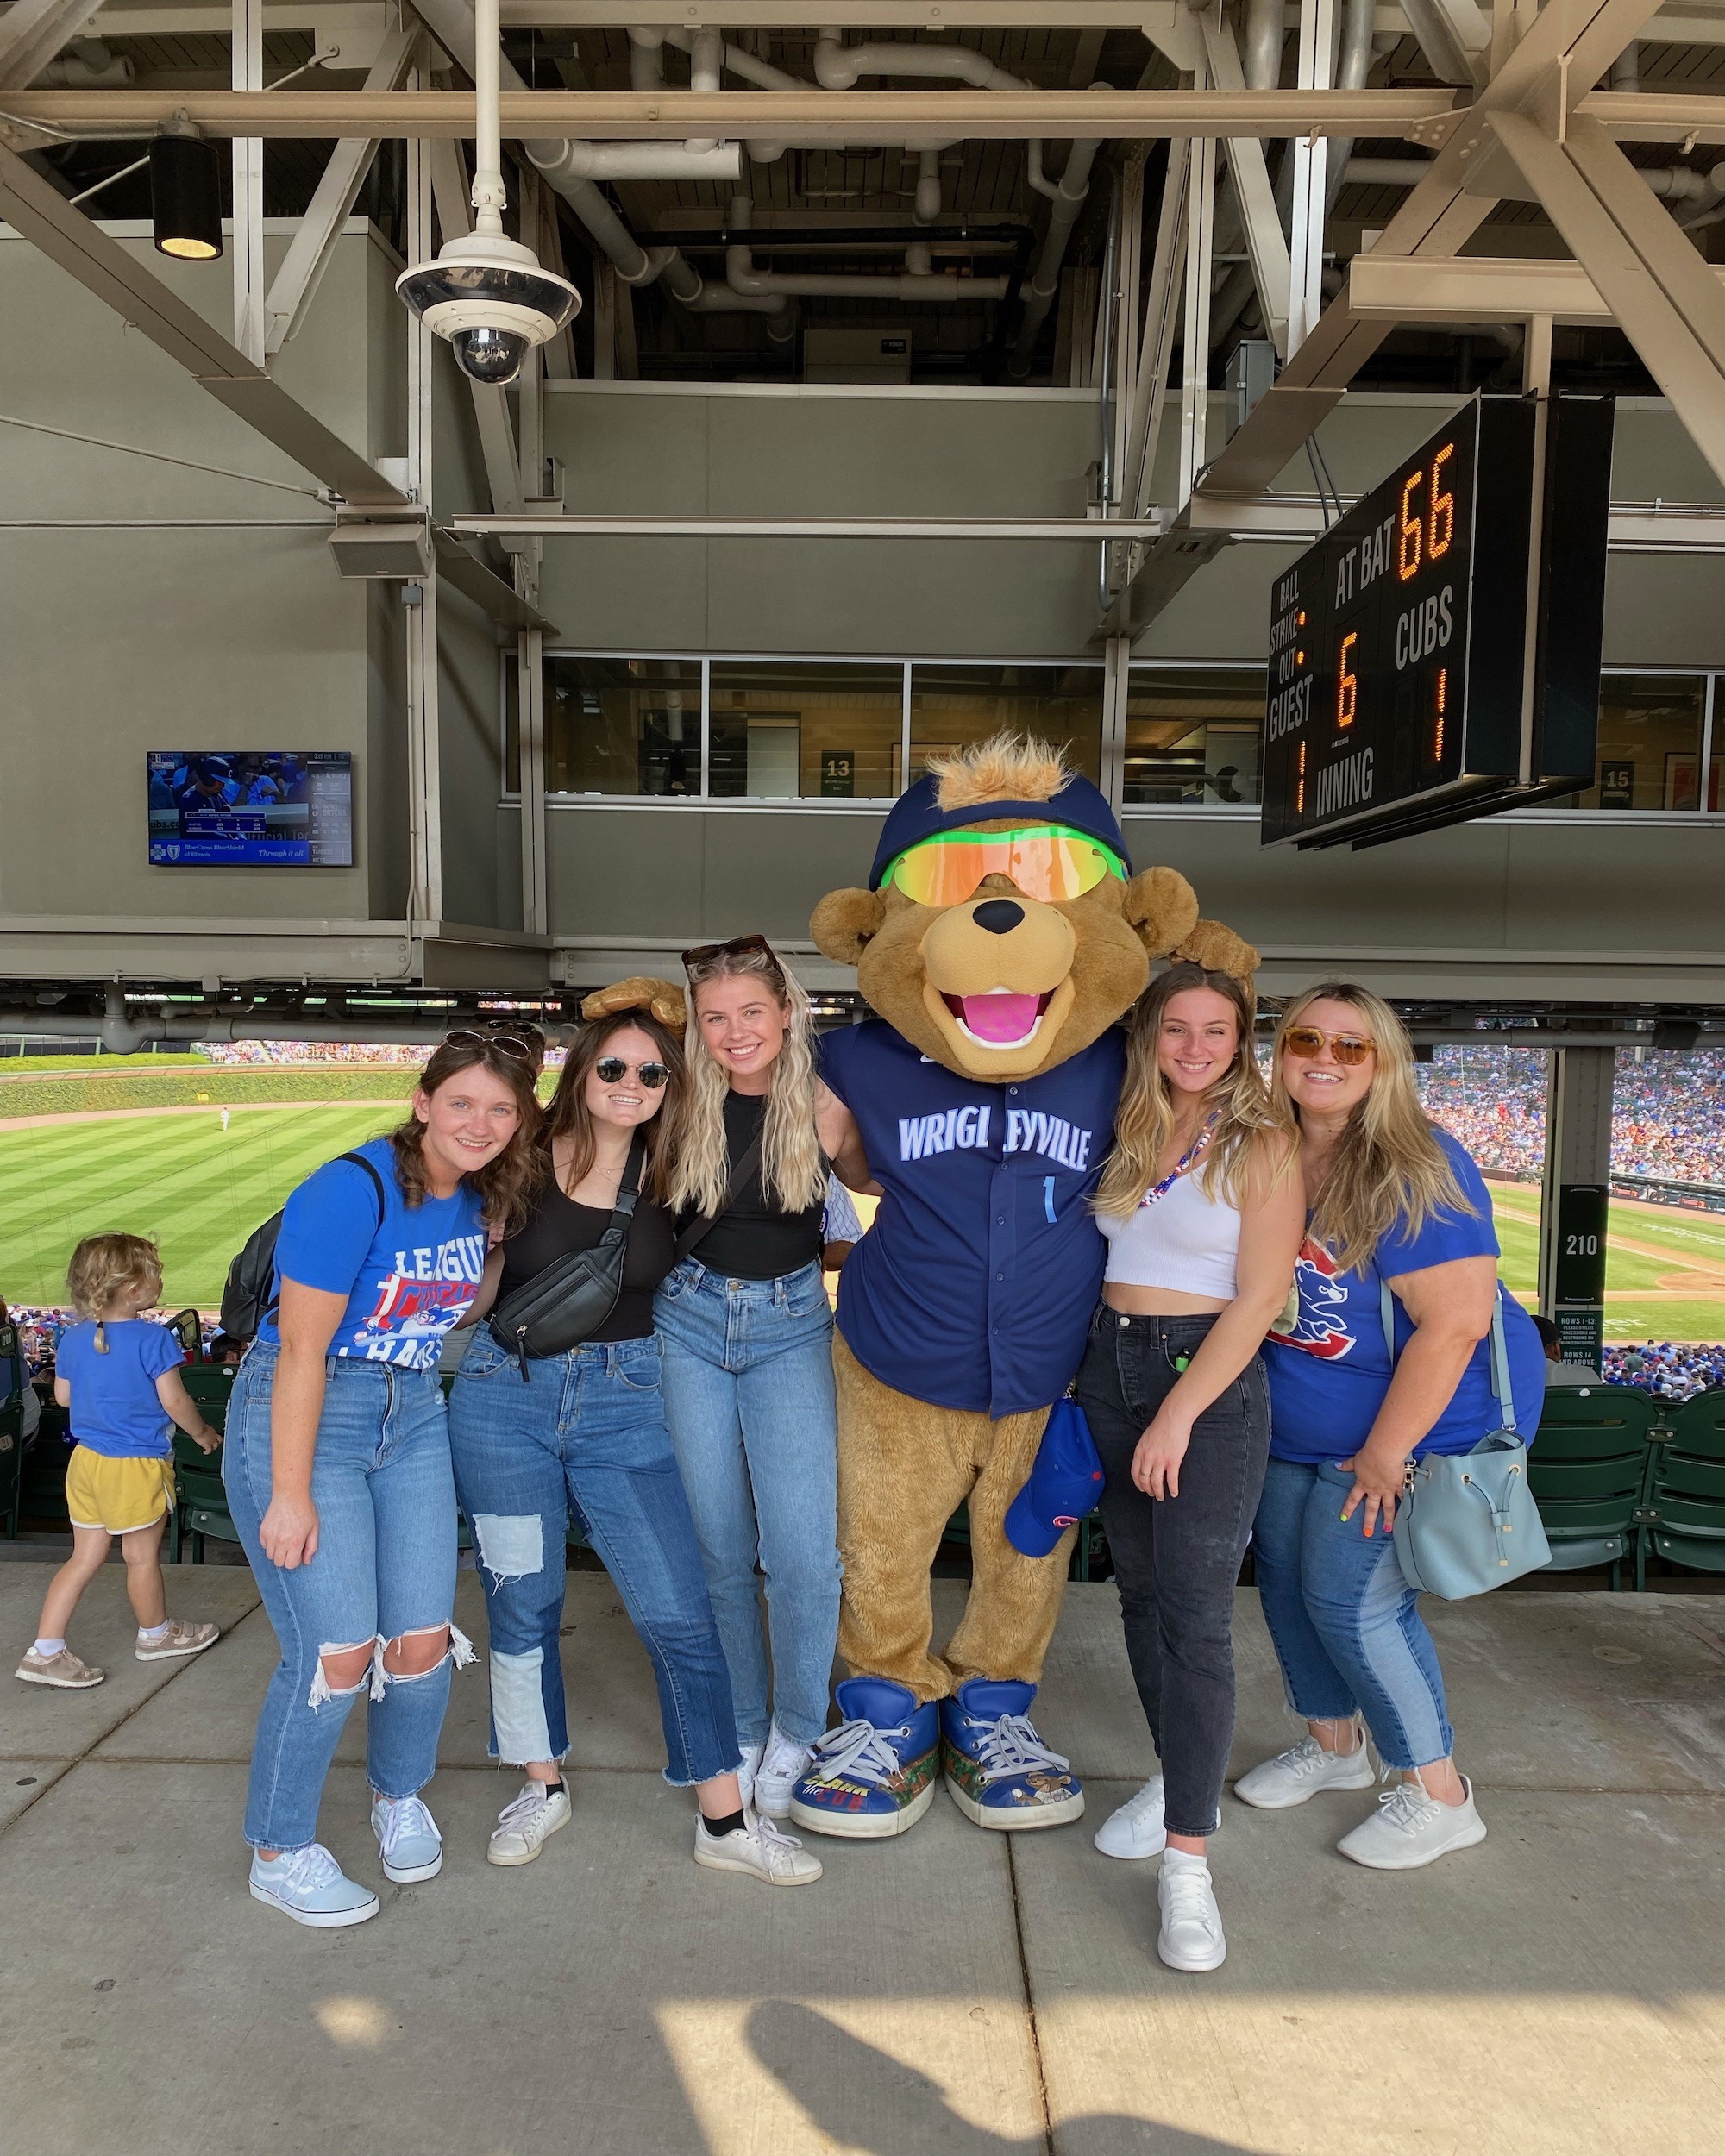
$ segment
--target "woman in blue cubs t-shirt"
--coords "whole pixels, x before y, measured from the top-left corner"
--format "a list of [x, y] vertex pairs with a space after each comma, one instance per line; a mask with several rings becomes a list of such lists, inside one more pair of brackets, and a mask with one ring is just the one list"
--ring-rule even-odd
[[314, 1927], [356, 1924], [378, 1912], [376, 1894], [348, 1878], [315, 1837], [323, 1786], [353, 1699], [369, 1686], [367, 1771], [383, 1871], [392, 1882], [429, 1879], [442, 1867], [441, 1837], [418, 1792], [430, 1778], [448, 1695], [450, 1664], [473, 1656], [451, 1620], [455, 1578], [455, 1499], [438, 1360], [442, 1342], [476, 1297], [492, 1234], [508, 1231], [523, 1207], [540, 1054], [531, 1031], [452, 1034], [428, 1060], [405, 1124], [317, 1171], [288, 1199], [275, 1249], [275, 1306], [234, 1381], [223, 1468], [230, 1507], [282, 1651], [259, 1719], [245, 1825], [253, 1896]]
[[[1500, 1288], [1490, 1199], [1475, 1163], [1455, 1138], [1426, 1120], [1415, 1087], [1411, 1043], [1389, 1006], [1352, 983], [1323, 983], [1292, 1000], [1275, 1039], [1273, 1086], [1299, 1121], [1308, 1222], [1289, 1306], [1264, 1344], [1271, 1402], [1270, 1462], [1252, 1540], [1260, 1600], [1292, 1705], [1309, 1728], [1302, 1742], [1240, 1778], [1235, 1794], [1263, 1809], [1287, 1808], [1325, 1789], [1367, 1789], [1375, 1779], [1364, 1732], [1402, 1779], [1339, 1845], [1341, 1853], [1372, 1869], [1413, 1869], [1484, 1839], [1470, 1783], [1455, 1770], [1440, 1667], [1390, 1539], [1408, 1462], [1427, 1452], [1465, 1452], [1512, 1417], [1493, 1393], [1490, 1337], [1496, 1307], [1502, 1307], [1515, 1423], [1531, 1438], [1543, 1395], [1542, 1348], [1527, 1313]], [[1393, 1293], [1394, 1363], [1383, 1331], [1383, 1283]]]

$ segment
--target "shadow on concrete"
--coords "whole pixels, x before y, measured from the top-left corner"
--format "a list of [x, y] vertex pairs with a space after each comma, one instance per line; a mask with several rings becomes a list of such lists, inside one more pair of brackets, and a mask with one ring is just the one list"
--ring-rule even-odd
[[1051, 2147], [1061, 2156], [1255, 2156], [1239, 2146], [1146, 2120], [1117, 2114], [1079, 2115], [1057, 2123], [1051, 2143], [1044, 2134], [1011, 2139], [971, 2123], [952, 2109], [939, 2085], [922, 2072], [857, 2038], [803, 2004], [771, 2000], [754, 2007], [747, 2020], [747, 2040], [759, 2061], [818, 2126], [838, 2145], [875, 2156], [903, 2156], [909, 2149], [930, 2156], [1041, 2156]]

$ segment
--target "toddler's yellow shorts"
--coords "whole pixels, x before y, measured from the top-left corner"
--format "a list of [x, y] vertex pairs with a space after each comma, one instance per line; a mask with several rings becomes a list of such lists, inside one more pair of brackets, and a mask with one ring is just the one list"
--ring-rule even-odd
[[113, 1457], [98, 1453], [80, 1444], [73, 1447], [68, 1465], [65, 1495], [72, 1522], [76, 1526], [103, 1529], [117, 1536], [153, 1525], [162, 1519], [175, 1502], [175, 1487], [171, 1457]]

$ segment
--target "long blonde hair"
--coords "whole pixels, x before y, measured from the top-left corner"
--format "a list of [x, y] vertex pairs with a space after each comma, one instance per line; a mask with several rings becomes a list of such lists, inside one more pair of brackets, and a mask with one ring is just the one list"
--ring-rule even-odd
[[714, 1217], [723, 1209], [730, 1167], [723, 1106], [730, 1089], [727, 1075], [704, 1043], [698, 1009], [699, 987], [711, 981], [727, 976], [757, 976], [790, 1019], [782, 1046], [771, 1065], [762, 1137], [761, 1186], [767, 1199], [786, 1213], [801, 1213], [822, 1200], [827, 1175], [815, 1127], [816, 1082], [812, 1010], [806, 993], [765, 943], [743, 951], [723, 946], [688, 967], [689, 994], [685, 1049], [689, 1085], [673, 1182], [673, 1206]]
[[104, 1315], [124, 1291], [149, 1288], [151, 1302], [160, 1294], [163, 1275], [159, 1247], [150, 1239], [123, 1232], [109, 1232], [86, 1238], [77, 1245], [69, 1262], [66, 1276], [67, 1292], [80, 1319], [96, 1320], [95, 1350], [104, 1355], [110, 1351], [104, 1323]]
[[1348, 1118], [1312, 1219], [1310, 1232], [1344, 1270], [1362, 1270], [1369, 1265], [1380, 1240], [1398, 1225], [1412, 1237], [1440, 1211], [1474, 1215], [1478, 1210], [1463, 1192], [1419, 1100], [1412, 1043], [1393, 1009], [1375, 993], [1352, 982], [1335, 981], [1315, 984], [1291, 1000], [1280, 1018], [1273, 1049], [1271, 1096], [1298, 1125], [1299, 1112], [1283, 1081], [1283, 1037], [1316, 1000], [1339, 1001], [1357, 1010], [1377, 1051], [1371, 1084]]
[[1238, 1207], [1252, 1162], [1266, 1146], [1273, 1146], [1277, 1174], [1288, 1173], [1296, 1152], [1293, 1123], [1284, 1103], [1278, 1106], [1270, 1099], [1253, 1051], [1254, 1001], [1242, 983], [1229, 975], [1184, 961], [1172, 965], [1152, 982], [1134, 1012], [1113, 1144], [1094, 1201], [1098, 1213], [1123, 1219], [1133, 1212], [1151, 1184], [1175, 1126], [1175, 1106], [1158, 1062], [1160, 1028], [1171, 999], [1189, 990], [1209, 989], [1226, 999], [1239, 1025], [1236, 1051], [1227, 1070], [1206, 1093], [1198, 1106], [1201, 1119], [1217, 1112], [1219, 1119], [1195, 1174], [1200, 1188], [1213, 1200], [1219, 1190]]

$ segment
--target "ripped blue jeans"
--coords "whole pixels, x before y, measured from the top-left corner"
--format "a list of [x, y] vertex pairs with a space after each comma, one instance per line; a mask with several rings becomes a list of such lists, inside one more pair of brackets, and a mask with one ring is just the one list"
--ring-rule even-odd
[[[235, 1380], [226, 1420], [222, 1470], [230, 1507], [281, 1652], [260, 1712], [252, 1762], [244, 1835], [252, 1846], [291, 1852], [314, 1841], [323, 1783], [354, 1698], [368, 1689], [367, 1770], [371, 1787], [391, 1798], [413, 1795], [431, 1778], [449, 1694], [451, 1663], [472, 1660], [472, 1648], [451, 1623], [455, 1580], [456, 1522], [446, 1420], [438, 1374], [331, 1355], [310, 1478], [319, 1542], [310, 1563], [284, 1570], [264, 1556], [258, 1534], [272, 1495], [271, 1403], [278, 1351], [273, 1344], [254, 1344]], [[385, 1670], [385, 1644], [449, 1627], [450, 1650], [424, 1675], [397, 1675]], [[353, 1687], [332, 1689], [322, 1658], [325, 1653], [371, 1646], [371, 1668]]]
[[740, 1765], [730, 1684], [691, 1516], [663, 1414], [658, 1341], [651, 1337], [580, 1346], [556, 1357], [528, 1357], [525, 1385], [519, 1363], [481, 1326], [467, 1351], [450, 1397], [450, 1436], [460, 1505], [474, 1529], [489, 1621], [492, 1756], [512, 1764], [563, 1760], [569, 1748], [560, 1638], [566, 1578], [565, 1539], [572, 1507], [616, 1586], [654, 1667], [668, 1761], [664, 1779], [679, 1788], [703, 1783]]

